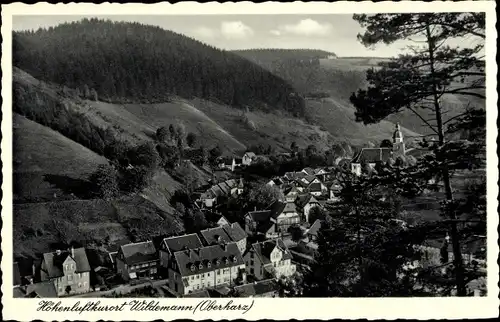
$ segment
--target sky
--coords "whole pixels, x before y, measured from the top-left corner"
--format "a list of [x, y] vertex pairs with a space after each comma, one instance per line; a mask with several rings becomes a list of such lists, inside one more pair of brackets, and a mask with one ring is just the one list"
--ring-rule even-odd
[[397, 55], [410, 43], [402, 41], [391, 45], [380, 44], [373, 48], [367, 48], [357, 41], [357, 34], [363, 31], [357, 22], [353, 20], [351, 14], [330, 14], [326, 15], [311, 14], [307, 15], [157, 15], [113, 16], [70, 16], [66, 15], [28, 16], [13, 16], [13, 29], [17, 31], [22, 30], [35, 30], [41, 27], [55, 26], [61, 23], [79, 20], [94, 17], [119, 21], [133, 21], [156, 26], [192, 37], [200, 41], [219, 48], [228, 50], [258, 48], [299, 48], [320, 49], [332, 52], [342, 57], [349, 56], [361, 56], [392, 57]]

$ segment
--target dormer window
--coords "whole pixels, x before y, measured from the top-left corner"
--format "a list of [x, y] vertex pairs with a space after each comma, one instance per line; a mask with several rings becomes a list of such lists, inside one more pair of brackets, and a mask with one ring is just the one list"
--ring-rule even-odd
[[199, 267], [200, 270], [203, 269], [203, 264], [201, 263], [200, 262]]
[[220, 265], [221, 264], [221, 260], [219, 259], [217, 259], [216, 262], [217, 265]]
[[196, 267], [193, 263], [193, 265], [191, 265], [191, 271], [193, 271], [193, 273], [196, 269]]
[[229, 258], [226, 258], [225, 263], [228, 264], [229, 264]]
[[233, 262], [237, 263], [235, 262], [237, 262], [237, 257], [235, 256], [233, 256]]
[[211, 263], [209, 261], [207, 264], [208, 269], [209, 268], [211, 268]]

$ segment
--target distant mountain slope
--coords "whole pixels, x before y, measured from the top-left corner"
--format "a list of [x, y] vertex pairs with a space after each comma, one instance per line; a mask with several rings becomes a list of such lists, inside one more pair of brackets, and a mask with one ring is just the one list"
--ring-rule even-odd
[[[420, 134], [425, 135], [434, 133], [421, 120], [418, 116], [409, 111], [403, 111], [395, 115], [391, 115], [385, 122], [367, 127], [354, 121], [354, 108], [349, 101], [350, 94], [360, 88], [366, 87], [366, 70], [377, 67], [379, 63], [387, 61], [391, 58], [377, 57], [339, 57], [332, 59], [321, 58], [302, 61], [294, 59], [282, 59], [278, 53], [271, 51], [267, 52], [254, 49], [249, 56], [253, 60], [277, 75], [288, 81], [308, 98], [306, 102], [306, 116], [324, 127], [335, 137], [344, 135], [348, 137], [356, 137], [355, 140], [372, 137], [373, 131], [378, 132], [376, 137], [380, 137], [384, 132], [383, 128], [391, 127], [389, 122], [399, 123], [408, 130], [410, 135]], [[485, 101], [471, 97], [462, 97], [458, 95], [447, 95], [441, 99], [446, 112], [443, 116], [444, 121], [464, 112], [466, 107], [485, 108]], [[432, 110], [420, 111], [424, 118], [433, 120]], [[345, 125], [349, 124], [352, 126], [345, 126], [338, 122], [349, 120]], [[343, 129], [351, 128], [357, 130], [349, 132]], [[322, 98], [328, 99], [320, 104]]]
[[269, 66], [274, 62], [280, 60], [300, 60], [323, 59], [334, 58], [338, 56], [335, 53], [322, 50], [312, 49], [290, 49], [268, 48], [264, 48], [260, 49], [253, 49], [237, 50], [231, 51], [234, 53], [245, 58], [255, 62], [261, 65]]
[[283, 80], [259, 66], [233, 53], [217, 49], [185, 36], [153, 26], [124, 22], [114, 22], [95, 19], [85, 19], [79, 22], [67, 23], [58, 26], [36, 31], [15, 32], [13, 42], [14, 65], [32, 74], [35, 78], [60, 84], [72, 88], [78, 88], [84, 97], [100, 96], [101, 100], [126, 102], [166, 102], [173, 94], [186, 98], [199, 97], [216, 100], [227, 105], [261, 107], [282, 110], [297, 115], [303, 115], [303, 101], [292, 86]]

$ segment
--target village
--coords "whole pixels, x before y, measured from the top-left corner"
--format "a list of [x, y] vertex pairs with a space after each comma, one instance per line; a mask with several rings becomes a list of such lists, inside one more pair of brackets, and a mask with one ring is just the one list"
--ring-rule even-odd
[[[41, 297], [102, 296], [106, 297], [129, 296], [188, 297], [276, 297], [283, 296], [280, 285], [285, 281], [292, 282], [313, 264], [324, 209], [335, 209], [335, 205], [339, 200], [342, 187], [338, 179], [338, 167], [307, 167], [299, 171], [287, 172], [264, 183], [262, 188], [277, 191], [281, 197], [272, 201], [265, 207], [246, 212], [238, 221], [229, 221], [224, 213], [226, 200], [243, 195], [248, 187], [243, 179], [236, 177], [239, 170], [251, 165], [258, 156], [252, 152], [247, 152], [240, 158], [227, 158], [218, 165], [219, 169], [233, 173], [233, 178], [199, 188], [191, 195], [195, 205], [212, 224], [211, 227], [192, 233], [155, 240], [148, 240], [123, 244], [115, 251], [109, 252], [103, 265], [93, 267], [88, 257], [89, 250], [82, 247], [74, 247], [43, 254], [43, 258], [32, 266], [32, 271], [20, 270], [18, 263], [14, 263], [14, 293], [16, 297]], [[398, 124], [393, 135], [393, 148], [365, 148], [360, 150], [350, 162], [350, 171], [358, 177], [364, 169], [385, 161], [396, 154], [405, 155], [405, 147], [402, 134]], [[425, 254], [425, 260], [409, 264], [426, 267], [440, 265], [443, 246], [451, 259], [453, 254], [448, 235], [444, 240], [430, 241], [421, 247]], [[476, 261], [483, 266], [485, 261], [475, 257], [476, 252], [484, 251], [484, 238], [480, 238], [464, 245], [464, 258], [466, 262]]]

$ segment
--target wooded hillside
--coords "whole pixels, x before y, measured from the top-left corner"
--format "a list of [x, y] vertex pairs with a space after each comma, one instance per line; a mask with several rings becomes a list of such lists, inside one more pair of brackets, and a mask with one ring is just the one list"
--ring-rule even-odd
[[217, 49], [185, 36], [153, 26], [136, 23], [114, 22], [96, 19], [85, 19], [80, 21], [34, 31], [15, 32], [13, 36], [13, 49], [14, 65], [28, 72], [38, 79], [52, 82], [79, 89], [84, 96], [117, 102], [164, 102], [174, 95], [186, 98], [198, 97], [216, 101], [233, 106], [267, 110], [284, 110], [296, 116], [303, 116], [304, 104], [302, 97], [285, 81], [259, 66], [233, 53]]

